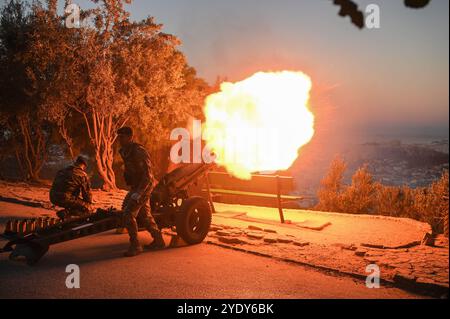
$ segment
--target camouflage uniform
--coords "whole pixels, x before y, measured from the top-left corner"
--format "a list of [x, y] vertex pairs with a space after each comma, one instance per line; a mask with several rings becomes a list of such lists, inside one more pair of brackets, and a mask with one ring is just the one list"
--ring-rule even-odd
[[[51, 188], [50, 193], [50, 201], [55, 205], [65, 208], [70, 215], [80, 215], [89, 212], [89, 207], [92, 202], [91, 186], [90, 185], [89, 179], [85, 171], [77, 165], [71, 165], [59, 171], [58, 171]], [[80, 199], [80, 193], [82, 197]]]
[[[124, 212], [125, 224], [130, 237], [130, 244], [139, 246], [138, 237], [138, 226], [137, 222], [146, 228], [154, 238], [159, 231], [158, 227], [151, 213], [150, 204], [149, 200], [154, 184], [154, 178], [151, 172], [151, 163], [149, 155], [143, 146], [137, 143], [132, 143], [125, 147], [121, 148], [119, 152], [124, 161], [125, 167], [124, 176], [126, 183], [132, 188], [127, 194], [123, 202], [122, 208]], [[138, 201], [132, 198], [133, 194], [138, 194]]]

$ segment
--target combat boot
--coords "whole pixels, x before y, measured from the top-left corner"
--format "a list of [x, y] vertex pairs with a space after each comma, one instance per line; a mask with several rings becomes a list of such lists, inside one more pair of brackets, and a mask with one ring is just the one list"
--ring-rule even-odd
[[149, 231], [153, 238], [153, 240], [151, 244], [145, 246], [145, 249], [150, 250], [156, 250], [165, 248], [165, 243], [160, 230], [156, 229], [151, 229]]
[[125, 257], [133, 257], [137, 255], [138, 255], [143, 252], [143, 249], [139, 242], [130, 242], [130, 245], [128, 249], [124, 254]]
[[120, 227], [116, 229], [115, 233], [118, 234], [124, 234], [128, 233], [127, 229], [124, 227]]
[[66, 219], [67, 214], [66, 210], [62, 209], [64, 210], [61, 210], [57, 211], [56, 216], [57, 214], [57, 217], [63, 221]]

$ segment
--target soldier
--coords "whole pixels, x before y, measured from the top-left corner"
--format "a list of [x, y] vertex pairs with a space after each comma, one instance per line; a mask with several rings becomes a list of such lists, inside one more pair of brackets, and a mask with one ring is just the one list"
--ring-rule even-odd
[[131, 188], [125, 198], [122, 206], [124, 212], [125, 224], [130, 237], [130, 245], [128, 251], [123, 255], [130, 257], [137, 255], [142, 252], [142, 247], [139, 242], [138, 237], [138, 225], [137, 221], [146, 228], [153, 238], [153, 242], [145, 247], [147, 249], [160, 249], [166, 247], [160, 231], [151, 213], [149, 200], [154, 184], [154, 178], [151, 172], [151, 163], [149, 155], [143, 146], [133, 141], [133, 133], [131, 127], [122, 127], [117, 131], [119, 141], [121, 148], [119, 152], [124, 162], [125, 166], [124, 177], [127, 184]]
[[52, 185], [50, 192], [50, 201], [55, 205], [65, 208], [65, 212], [58, 212], [58, 216], [62, 219], [73, 216], [79, 216], [90, 212], [92, 202], [92, 198], [90, 182], [86, 173], [87, 161], [81, 156], [79, 156], [74, 163], [74, 164], [58, 171]]

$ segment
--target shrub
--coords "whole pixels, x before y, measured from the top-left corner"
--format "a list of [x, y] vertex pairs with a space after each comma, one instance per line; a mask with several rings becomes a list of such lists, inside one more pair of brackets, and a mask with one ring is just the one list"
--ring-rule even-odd
[[371, 174], [370, 174], [366, 165], [358, 169], [352, 177], [352, 181], [351, 185], [347, 187], [341, 196], [341, 202], [342, 208], [345, 212], [352, 213], [368, 213], [373, 212], [376, 195], [376, 186], [374, 182]]
[[420, 219], [429, 223], [435, 233], [443, 231], [445, 218], [448, 218], [449, 210], [448, 204], [449, 184], [449, 176], [448, 171], [445, 171], [439, 180], [432, 183], [429, 187], [423, 188], [417, 190], [414, 202], [414, 209], [417, 213]]
[[353, 176], [351, 185], [347, 186], [343, 185], [343, 176], [347, 165], [340, 157], [336, 157], [331, 164], [328, 173], [322, 181], [318, 194], [319, 204], [314, 208], [318, 210], [351, 213], [370, 213], [398, 217], [406, 217], [429, 223], [434, 233], [444, 233], [448, 236], [449, 202], [449, 174], [446, 170], [439, 179], [427, 187], [414, 189], [407, 186], [398, 187], [394, 186], [387, 186], [374, 181], [366, 165], [358, 169]]
[[319, 202], [316, 209], [320, 210], [340, 212], [342, 211], [341, 206], [341, 200], [342, 192], [344, 188], [343, 179], [344, 173], [346, 168], [346, 164], [342, 158], [337, 155], [332, 162], [329, 169], [328, 173], [322, 180], [320, 189], [318, 190], [318, 194]]
[[418, 215], [414, 212], [414, 201], [416, 192], [409, 187], [405, 186], [401, 187], [391, 186], [382, 185], [381, 183], [376, 183], [375, 205], [374, 210], [377, 214], [399, 217], [408, 217], [418, 219]]

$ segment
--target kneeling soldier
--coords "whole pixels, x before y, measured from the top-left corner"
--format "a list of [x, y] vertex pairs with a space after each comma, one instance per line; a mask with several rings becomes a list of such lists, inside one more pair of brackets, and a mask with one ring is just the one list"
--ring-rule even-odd
[[90, 211], [92, 203], [92, 196], [90, 182], [86, 173], [87, 161], [81, 156], [79, 156], [74, 163], [74, 164], [58, 171], [52, 185], [50, 192], [50, 201], [55, 205], [65, 208], [65, 213], [59, 213], [58, 217], [64, 219], [68, 217], [84, 215]]

